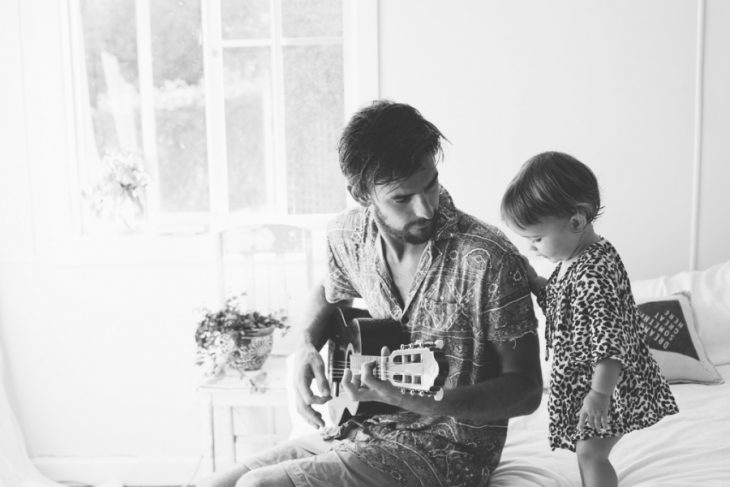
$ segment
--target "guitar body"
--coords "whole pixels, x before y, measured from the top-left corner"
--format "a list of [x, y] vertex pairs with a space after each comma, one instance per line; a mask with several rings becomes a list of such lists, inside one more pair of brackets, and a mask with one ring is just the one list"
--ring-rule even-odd
[[431, 394], [437, 389], [432, 386], [443, 384], [447, 367], [446, 362], [443, 358], [436, 360], [433, 353], [434, 348], [406, 346], [409, 335], [400, 322], [394, 320], [370, 318], [367, 311], [355, 308], [338, 308], [330, 323], [330, 338], [327, 344], [328, 368], [327, 374], [332, 398], [328, 403], [330, 416], [334, 424], [341, 424], [356, 415], [368, 416], [398, 412], [397, 407], [375, 402], [357, 402], [348, 397], [341, 384], [344, 371], [348, 368], [357, 374], [362, 361], [380, 359], [382, 346], [386, 346], [392, 351], [391, 356], [380, 361], [379, 370], [381, 380], [388, 380], [403, 391], [409, 389], [411, 393]]

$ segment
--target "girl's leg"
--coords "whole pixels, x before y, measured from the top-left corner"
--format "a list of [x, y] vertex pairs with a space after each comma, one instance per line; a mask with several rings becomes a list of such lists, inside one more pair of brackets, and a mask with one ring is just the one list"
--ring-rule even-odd
[[618, 483], [616, 472], [608, 459], [611, 450], [621, 437], [612, 437], [610, 438], [595, 438], [587, 440], [579, 440], [576, 445], [576, 450], [582, 482], [584, 487], [616, 487]]

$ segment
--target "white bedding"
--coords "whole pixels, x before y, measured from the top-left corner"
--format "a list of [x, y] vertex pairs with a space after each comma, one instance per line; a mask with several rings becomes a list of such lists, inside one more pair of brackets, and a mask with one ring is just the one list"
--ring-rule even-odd
[[[730, 364], [716, 367], [726, 381], [717, 385], [675, 384], [671, 386], [680, 410], [679, 414], [665, 418], [652, 427], [631, 433], [622, 438], [611, 453], [611, 460], [616, 469], [620, 487], [730, 487]], [[574, 453], [563, 450], [550, 451], [547, 440], [547, 396], [533, 415], [512, 419], [502, 460], [490, 483], [490, 487], [581, 487], [580, 478]]]

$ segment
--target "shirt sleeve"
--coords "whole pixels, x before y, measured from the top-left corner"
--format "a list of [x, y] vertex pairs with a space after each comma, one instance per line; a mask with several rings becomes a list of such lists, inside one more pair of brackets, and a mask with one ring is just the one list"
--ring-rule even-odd
[[594, 366], [604, 359], [613, 359], [619, 361], [623, 368], [630, 368], [633, 361], [632, 352], [635, 339], [631, 332], [631, 324], [627, 322], [627, 313], [623, 312], [625, 304], [621, 302], [620, 294], [610, 272], [595, 270], [591, 270], [583, 275], [576, 283], [573, 299], [573, 328], [578, 349], [584, 349], [581, 355]]
[[482, 287], [482, 295], [483, 311], [488, 325], [487, 336], [490, 341], [501, 342], [512, 341], [527, 333], [534, 333], [537, 327], [525, 264], [519, 256], [513, 253], [508, 253], [492, 265], [485, 275], [485, 281]]
[[353, 263], [349, 263], [342, 255], [344, 252], [344, 245], [338, 245], [335, 238], [333, 242], [330, 232], [327, 239], [327, 272], [324, 281], [325, 298], [328, 302], [333, 303], [360, 297], [360, 293], [356, 290], [351, 277], [351, 270]]

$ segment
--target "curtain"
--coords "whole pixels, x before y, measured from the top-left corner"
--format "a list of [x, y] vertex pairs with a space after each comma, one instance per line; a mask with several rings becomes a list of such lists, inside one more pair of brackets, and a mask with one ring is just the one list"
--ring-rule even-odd
[[30, 460], [27, 453], [24, 437], [10, 404], [7, 389], [6, 374], [4, 368], [4, 358], [0, 347], [0, 487], [65, 487], [60, 484], [46, 479], [37, 469]]

